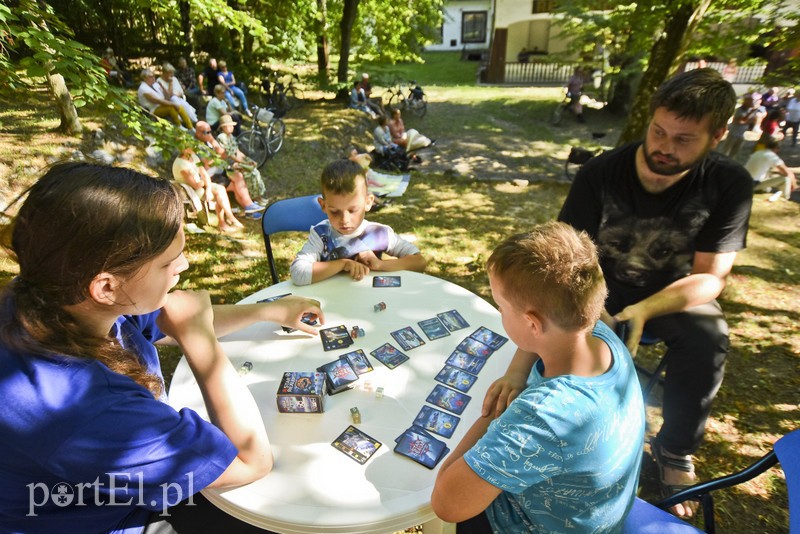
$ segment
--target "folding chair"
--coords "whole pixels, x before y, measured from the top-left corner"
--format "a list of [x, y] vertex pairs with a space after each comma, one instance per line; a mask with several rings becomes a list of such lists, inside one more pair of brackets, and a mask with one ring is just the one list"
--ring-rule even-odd
[[210, 213], [215, 209], [209, 206], [207, 202], [200, 198], [192, 187], [185, 183], [177, 181], [173, 181], [178, 190], [183, 192], [183, 201], [186, 218], [190, 220], [195, 218], [200, 226], [210, 225]]
[[274, 285], [279, 282], [269, 235], [281, 232], [290, 231], [308, 231], [310, 227], [325, 219], [326, 215], [322, 210], [318, 202], [319, 194], [277, 201], [267, 206], [262, 219], [262, 231], [271, 275]]
[[[800, 534], [800, 430], [794, 430], [777, 441], [770, 452], [744, 470], [706, 482], [699, 483], [653, 505], [637, 498], [623, 526], [623, 534], [693, 534], [700, 533], [715, 534], [715, 525], [712, 491], [731, 487], [752, 479], [779, 463], [784, 471], [789, 495], [789, 506], [790, 534]], [[665, 511], [674, 505], [691, 499], [700, 500], [703, 510], [704, 530], [700, 530]]]

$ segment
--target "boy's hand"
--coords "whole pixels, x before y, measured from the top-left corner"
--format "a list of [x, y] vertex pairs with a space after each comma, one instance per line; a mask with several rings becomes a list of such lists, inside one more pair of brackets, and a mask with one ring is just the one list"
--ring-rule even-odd
[[345, 259], [343, 264], [343, 270], [350, 273], [352, 280], [361, 280], [370, 272], [370, 268], [366, 265], [354, 260]]
[[274, 307], [278, 316], [276, 322], [282, 325], [294, 328], [313, 335], [318, 335], [318, 331], [311, 326], [301, 321], [305, 314], [310, 314], [322, 324], [325, 324], [324, 314], [320, 306], [320, 302], [316, 300], [294, 295], [290, 295], [269, 303], [265, 303], [266, 306]]
[[521, 373], [505, 373], [507, 374], [494, 381], [487, 391], [483, 404], [482, 411], [482, 417], [490, 416], [494, 418], [499, 417], [516, 397], [524, 390], [527, 384], [527, 377]]
[[382, 270], [382, 260], [378, 258], [372, 250], [371, 250], [361, 252], [356, 255], [356, 261], [360, 263], [369, 267], [369, 269], [378, 271]]

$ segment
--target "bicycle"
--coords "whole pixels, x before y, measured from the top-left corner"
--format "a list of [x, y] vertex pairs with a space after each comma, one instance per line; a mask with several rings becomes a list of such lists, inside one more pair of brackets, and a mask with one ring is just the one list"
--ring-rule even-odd
[[246, 155], [256, 162], [257, 167], [261, 167], [268, 157], [275, 155], [282, 148], [285, 134], [285, 123], [273, 111], [256, 106], [252, 106], [253, 117], [252, 128], [247, 131], [243, 131], [237, 138], [239, 149]]
[[420, 117], [424, 117], [427, 111], [427, 98], [422, 88], [414, 80], [410, 80], [407, 84], [400, 82], [395, 84], [395, 87], [389, 88], [381, 98], [387, 101], [386, 106], [390, 111], [394, 109], [408, 110]]
[[[276, 109], [282, 114], [300, 106], [304, 104], [305, 100], [305, 95], [303, 90], [299, 87], [295, 85], [295, 81], [299, 82], [299, 78], [297, 74], [291, 73], [281, 77], [277, 71], [270, 71], [266, 77], [262, 79], [262, 88], [265, 92], [269, 107]], [[288, 82], [284, 83], [286, 76], [288, 76]]]

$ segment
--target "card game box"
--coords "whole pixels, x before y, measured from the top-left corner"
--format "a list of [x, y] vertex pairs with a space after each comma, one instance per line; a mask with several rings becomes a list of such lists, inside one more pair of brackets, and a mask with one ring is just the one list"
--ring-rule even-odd
[[284, 413], [322, 413], [324, 409], [325, 398], [326, 394], [325, 387], [325, 374], [318, 372], [285, 372], [279, 386], [277, 393], [277, 404], [279, 412]]

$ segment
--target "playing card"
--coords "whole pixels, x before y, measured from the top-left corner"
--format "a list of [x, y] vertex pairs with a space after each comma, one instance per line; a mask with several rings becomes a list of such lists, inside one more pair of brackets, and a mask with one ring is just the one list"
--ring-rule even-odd
[[483, 358], [488, 358], [494, 351], [492, 348], [470, 337], [466, 337], [456, 348], [456, 350], [472, 355]]
[[[311, 326], [315, 326], [318, 324], [317, 315], [310, 313], [304, 313], [301, 319], [302, 322]], [[291, 293], [288, 293], [270, 297], [257, 301], [259, 303], [272, 302], [287, 296], [291, 295]], [[282, 330], [287, 333], [291, 333], [296, 331], [296, 329], [286, 326], [282, 326]]]
[[390, 333], [392, 336], [404, 350], [410, 350], [426, 343], [410, 326]]
[[438, 317], [435, 317], [418, 322], [418, 324], [425, 334], [431, 341], [437, 339], [451, 335], [448, 330]]
[[471, 397], [465, 394], [448, 388], [438, 383], [425, 401], [458, 415], [462, 413], [471, 399]]
[[345, 348], [353, 344], [353, 341], [344, 324], [339, 326], [322, 329], [319, 331], [324, 351], [328, 351], [338, 349]]
[[412, 427], [406, 430], [400, 437], [394, 450], [398, 453], [408, 457], [430, 469], [434, 468], [437, 464], [449, 451], [444, 442], [439, 440]]
[[446, 364], [452, 366], [457, 367], [466, 371], [469, 373], [477, 375], [481, 371], [487, 360], [484, 358], [479, 357], [456, 350], [446, 359]]
[[389, 368], [393, 369], [408, 360], [410, 358], [389, 343], [387, 343], [370, 352], [371, 355]]
[[413, 423], [429, 431], [440, 435], [446, 438], [450, 438], [453, 434], [461, 418], [426, 405], [421, 408]]
[[477, 379], [477, 376], [471, 374], [461, 369], [447, 365], [436, 375], [435, 380], [454, 388], [462, 392], [467, 392], [472, 386]]
[[373, 276], [373, 287], [401, 287], [401, 276]]
[[343, 433], [332, 442], [332, 446], [344, 453], [359, 463], [364, 464], [382, 445], [381, 443], [355, 427], [350, 425]]
[[509, 340], [505, 337], [483, 326], [482, 326], [471, 334], [469, 338], [475, 339], [494, 350], [498, 349]]
[[350, 384], [358, 379], [358, 375], [350, 364], [348, 360], [342, 357], [326, 364], [318, 368], [317, 371], [325, 373], [329, 389], [329, 394], [335, 394], [349, 388]]
[[448, 330], [452, 332], [453, 331], [465, 328], [469, 326], [468, 322], [462, 317], [456, 309], [437, 314], [437, 315]]
[[365, 353], [360, 348], [355, 351], [349, 352], [343, 355], [342, 358], [346, 358], [358, 375], [373, 371], [373, 367], [369, 361]]

